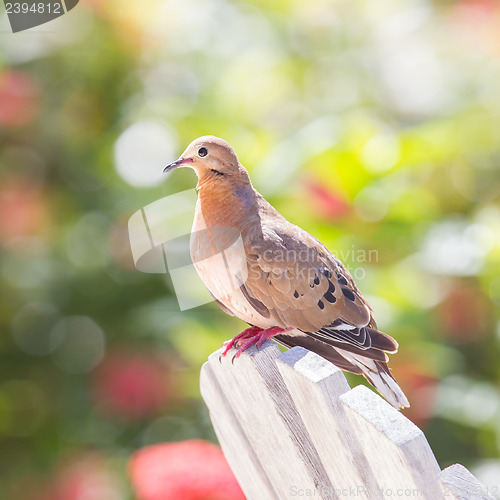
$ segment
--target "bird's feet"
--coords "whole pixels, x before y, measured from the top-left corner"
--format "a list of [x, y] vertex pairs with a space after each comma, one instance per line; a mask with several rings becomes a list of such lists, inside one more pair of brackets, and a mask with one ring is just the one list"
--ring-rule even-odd
[[254, 326], [245, 330], [236, 336], [231, 340], [223, 343], [222, 347], [224, 348], [221, 357], [225, 357], [230, 349], [236, 346], [238, 349], [233, 359], [238, 358], [246, 349], [255, 344], [258, 350], [263, 345], [265, 341], [276, 335], [290, 331], [292, 328], [285, 329], [278, 327], [272, 327], [268, 329], [262, 329]]

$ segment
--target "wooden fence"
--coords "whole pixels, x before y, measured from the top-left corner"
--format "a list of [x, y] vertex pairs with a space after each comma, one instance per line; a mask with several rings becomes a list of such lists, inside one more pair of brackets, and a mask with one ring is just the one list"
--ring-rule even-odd
[[268, 341], [258, 352], [253, 346], [232, 364], [232, 351], [219, 362], [220, 350], [211, 355], [201, 370], [201, 393], [209, 409], [212, 422], [222, 448], [248, 500], [275, 500], [293, 498], [337, 499], [348, 498], [385, 499], [389, 498], [448, 499], [491, 499], [486, 490], [467, 469], [457, 464], [441, 470], [422, 431], [403, 415], [365, 386], [350, 388], [341, 370], [317, 355], [300, 347], [282, 353], [274, 342]]

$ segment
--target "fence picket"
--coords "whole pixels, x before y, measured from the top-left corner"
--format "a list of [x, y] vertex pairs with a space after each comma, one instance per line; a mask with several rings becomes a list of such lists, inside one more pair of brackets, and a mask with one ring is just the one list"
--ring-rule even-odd
[[381, 499], [396, 497], [427, 499], [476, 500], [493, 499], [468, 470], [457, 464], [441, 471], [423, 432], [387, 402], [365, 386], [350, 388], [341, 370], [319, 356], [300, 347], [282, 353], [275, 343], [267, 341], [259, 351], [253, 346], [233, 363], [231, 353], [219, 361], [220, 350], [212, 354], [202, 368], [200, 379], [201, 393], [209, 409], [214, 428], [227, 459], [249, 500], [278, 500], [297, 497], [311, 497], [328, 500], [350, 497]]

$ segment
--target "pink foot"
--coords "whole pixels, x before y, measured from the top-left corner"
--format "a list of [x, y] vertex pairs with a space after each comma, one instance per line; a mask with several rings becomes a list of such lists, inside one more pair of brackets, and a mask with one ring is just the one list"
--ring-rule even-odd
[[245, 330], [236, 336], [230, 341], [224, 343], [223, 346], [225, 348], [221, 357], [225, 357], [228, 351], [235, 346], [239, 346], [239, 349], [233, 359], [239, 357], [246, 349], [255, 344], [258, 350], [263, 345], [265, 341], [276, 335], [292, 330], [292, 328], [285, 329], [278, 327], [272, 327], [268, 329], [263, 329], [256, 327], [252, 327]]
[[223, 343], [224, 350], [221, 357], [225, 357], [229, 350], [237, 344], [241, 344], [241, 341], [245, 342], [246, 340], [250, 339], [259, 334], [263, 330], [257, 327], [252, 326], [234, 337], [232, 340]]

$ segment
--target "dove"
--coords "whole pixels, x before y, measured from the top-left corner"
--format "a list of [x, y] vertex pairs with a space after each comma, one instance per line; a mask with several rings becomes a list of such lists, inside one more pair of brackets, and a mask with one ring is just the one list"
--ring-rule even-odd
[[[232, 147], [225, 140], [212, 136], [204, 136], [193, 141], [179, 158], [165, 167], [164, 173], [180, 167], [190, 167], [196, 172], [198, 197], [190, 240], [191, 259], [201, 279], [219, 307], [225, 312], [244, 320], [250, 327], [223, 344], [223, 357], [233, 348], [237, 348], [236, 358], [250, 346], [261, 347], [266, 340], [271, 339], [288, 348], [300, 346], [316, 353], [343, 370], [363, 375], [395, 408], [409, 407], [408, 400], [390, 372], [387, 353], [396, 353], [399, 345], [392, 337], [378, 330], [372, 310], [356, 285], [350, 273], [342, 263], [324, 244], [304, 230], [288, 221], [253, 187], [247, 171], [239, 161]], [[222, 251], [227, 257], [219, 258]]]

